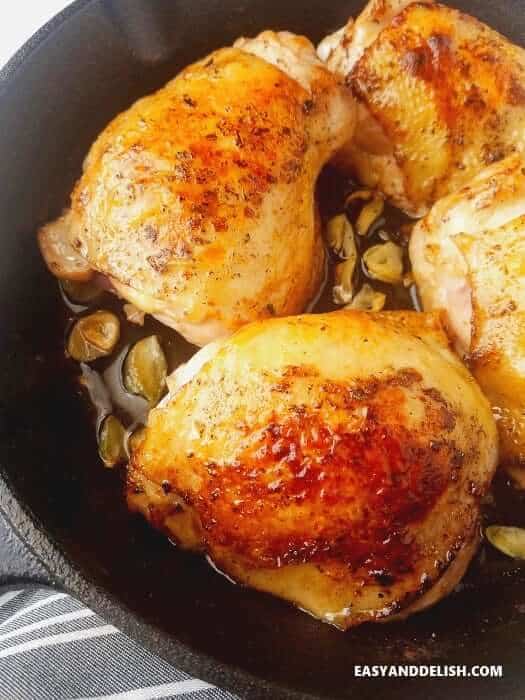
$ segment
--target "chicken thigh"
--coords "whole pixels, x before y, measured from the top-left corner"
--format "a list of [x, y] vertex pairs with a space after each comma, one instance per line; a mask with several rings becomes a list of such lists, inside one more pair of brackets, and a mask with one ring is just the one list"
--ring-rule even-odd
[[354, 99], [319, 60], [309, 40], [287, 33], [264, 32], [254, 40], [241, 39], [235, 48], [220, 49], [186, 69], [158, 93], [141, 100], [115, 119], [97, 139], [86, 160], [83, 174], [73, 193], [70, 212], [40, 231], [40, 246], [52, 272], [62, 278], [85, 279], [91, 269], [107, 277], [120, 296], [179, 331], [190, 341], [200, 345], [229, 334], [247, 321], [301, 312], [317, 294], [324, 274], [324, 255], [314, 197], [315, 182], [324, 163], [353, 135], [355, 110]]
[[446, 309], [450, 333], [454, 338], [459, 352], [466, 358], [474, 374], [493, 406], [501, 437], [501, 458], [514, 472], [521, 482], [525, 486], [525, 158], [515, 155], [486, 169], [467, 186], [436, 204], [428, 216], [415, 227], [410, 244], [410, 254], [415, 280], [425, 309]]
[[375, 314], [353, 311], [261, 321], [244, 327], [230, 338], [208, 345], [172, 377], [169, 396], [150, 414], [144, 439], [133, 453], [128, 473], [128, 504], [183, 547], [208, 553], [215, 565], [235, 580], [286, 599], [319, 618], [343, 629], [363, 622], [389, 620], [427, 607], [449, 592], [461, 578], [478, 544], [480, 500], [491, 482], [497, 459], [497, 434], [490, 407], [471, 375], [449, 348], [439, 315], [398, 312]]
[[435, 201], [464, 185], [483, 168], [525, 147], [525, 51], [469, 15], [433, 2], [412, 2], [405, 0], [372, 0], [359, 18], [321, 43], [318, 51], [329, 67], [352, 88], [358, 102], [358, 125], [355, 138], [337, 157], [337, 163], [367, 185], [381, 189], [394, 204], [412, 216], [424, 216]]

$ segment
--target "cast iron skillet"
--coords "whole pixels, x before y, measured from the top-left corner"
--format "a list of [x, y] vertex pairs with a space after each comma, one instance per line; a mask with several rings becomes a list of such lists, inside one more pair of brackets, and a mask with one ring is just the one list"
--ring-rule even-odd
[[[485, 585], [466, 588], [431, 611], [401, 624], [363, 628], [342, 634], [269, 597], [232, 586], [201, 560], [179, 552], [124, 509], [119, 474], [103, 469], [98, 461], [92, 426], [63, 354], [63, 311], [55, 283], [43, 266], [35, 241], [36, 227], [61, 212], [88, 148], [106, 122], [135, 99], [162, 85], [187, 63], [233, 41], [239, 35], [252, 35], [265, 28], [285, 28], [318, 39], [341, 25], [365, 0], [79, 0], [39, 32], [2, 71], [0, 89], [0, 504], [9, 519], [58, 582], [140, 642], [187, 671], [250, 698], [347, 697], [427, 698], [520, 697], [525, 647], [525, 588], [521, 574], [487, 580]], [[353, 677], [352, 664], [401, 662], [504, 663], [504, 680], [360, 681]], [[521, 0], [454, 0], [456, 4], [525, 46], [525, 11]]]

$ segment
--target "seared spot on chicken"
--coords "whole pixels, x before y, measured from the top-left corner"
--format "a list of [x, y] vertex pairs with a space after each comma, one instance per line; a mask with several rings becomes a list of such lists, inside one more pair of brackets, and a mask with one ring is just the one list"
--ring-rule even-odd
[[480, 498], [487, 491], [497, 460], [496, 431], [489, 407], [474, 381], [452, 352], [438, 316], [409, 313], [371, 314], [347, 311], [254, 323], [213, 347], [202, 360], [175, 373], [170, 396], [150, 414], [145, 440], [133, 455], [129, 473], [128, 503], [185, 547], [206, 551], [220, 568], [241, 582], [286, 598], [324, 620], [344, 628], [369, 620], [382, 620], [429, 604], [447, 593], [460, 579], [476, 546]]
[[[334, 72], [346, 75], [361, 57], [367, 48], [375, 41], [382, 30], [389, 26], [392, 20], [402, 11], [415, 0], [370, 0], [358, 17], [349, 19], [346, 25], [336, 32], [326, 37], [318, 46], [318, 54], [321, 60], [325, 61]], [[421, 0], [430, 4], [434, 0]]]

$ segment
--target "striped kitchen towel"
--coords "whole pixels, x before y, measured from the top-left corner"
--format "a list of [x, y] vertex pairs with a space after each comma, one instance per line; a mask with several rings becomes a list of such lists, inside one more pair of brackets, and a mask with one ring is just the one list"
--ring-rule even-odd
[[135, 700], [148, 700], [156, 698], [172, 698], [192, 700], [239, 700], [234, 695], [191, 677], [143, 649], [114, 627], [105, 623], [93, 612], [63, 592], [33, 587], [18, 587], [0, 591], [0, 699], [13, 700], [72, 700], [76, 699]]

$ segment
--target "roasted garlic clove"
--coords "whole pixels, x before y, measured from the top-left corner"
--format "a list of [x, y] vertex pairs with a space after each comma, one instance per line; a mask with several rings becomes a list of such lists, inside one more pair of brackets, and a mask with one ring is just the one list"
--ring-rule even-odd
[[516, 527], [493, 525], [486, 528], [485, 533], [488, 540], [493, 546], [503, 553], [511, 557], [521, 559], [525, 559], [525, 529]]
[[342, 249], [344, 233], [348, 219], [343, 213], [332, 218], [327, 222], [325, 231], [326, 241], [329, 248], [338, 255]]
[[353, 299], [353, 278], [357, 259], [357, 255], [353, 258], [350, 258], [344, 262], [337, 265], [335, 269], [335, 280], [336, 284], [333, 288], [333, 299], [334, 303], [340, 305], [347, 304]]
[[62, 288], [63, 292], [70, 301], [77, 304], [86, 305], [98, 298], [102, 293], [102, 288], [92, 280], [84, 282], [69, 280], [62, 280], [60, 284]]
[[99, 454], [106, 467], [111, 468], [126, 461], [127, 457], [127, 453], [125, 447], [125, 440], [126, 432], [120, 420], [113, 415], [107, 416], [102, 424], [99, 434]]
[[363, 260], [367, 273], [372, 278], [390, 284], [401, 284], [403, 281], [403, 252], [400, 247], [391, 242], [373, 246], [366, 251], [363, 256]]
[[326, 232], [326, 237], [328, 245], [332, 251], [342, 259], [345, 260], [357, 257], [353, 226], [344, 213], [334, 217], [327, 223]]
[[372, 226], [382, 214], [384, 209], [384, 201], [383, 197], [379, 195], [375, 195], [374, 198], [363, 207], [356, 221], [356, 233], [361, 236], [366, 236]]
[[124, 364], [124, 385], [130, 393], [141, 395], [152, 405], [156, 405], [160, 399], [166, 387], [167, 367], [167, 361], [157, 336], [149, 336], [137, 342], [129, 352]]
[[349, 305], [346, 308], [372, 312], [378, 312], [382, 310], [386, 302], [386, 296], [384, 293], [374, 290], [369, 284], [365, 283]]
[[363, 189], [361, 190], [357, 190], [352, 192], [346, 197], [344, 205], [347, 209], [354, 201], [361, 201], [366, 202], [371, 200], [375, 195], [375, 191], [367, 189]]
[[67, 346], [67, 352], [74, 359], [81, 362], [89, 362], [110, 354], [118, 343], [120, 335], [120, 324], [118, 319], [113, 313], [101, 310], [79, 319], [74, 325], [69, 335]]
[[345, 229], [342, 246], [339, 256], [346, 261], [354, 261], [354, 267], [357, 262], [357, 249], [354, 235], [354, 231], [351, 223], [347, 220], [347, 225]]

